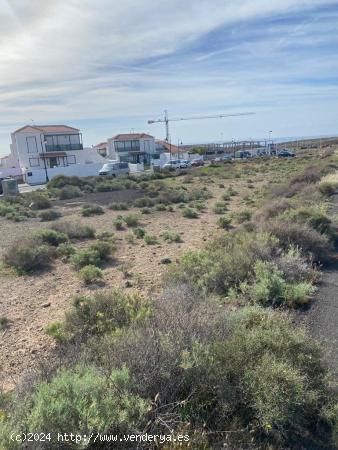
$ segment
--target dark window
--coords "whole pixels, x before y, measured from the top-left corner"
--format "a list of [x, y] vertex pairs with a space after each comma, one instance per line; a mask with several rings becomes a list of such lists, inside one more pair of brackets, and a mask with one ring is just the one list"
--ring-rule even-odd
[[50, 156], [49, 161], [50, 168], [53, 168], [58, 166], [57, 158], [55, 157], [51, 157]]
[[36, 167], [40, 166], [40, 162], [39, 158], [29, 158], [29, 162], [31, 167]]
[[65, 158], [67, 158], [67, 164], [76, 164], [76, 157], [73, 155], [69, 155]]

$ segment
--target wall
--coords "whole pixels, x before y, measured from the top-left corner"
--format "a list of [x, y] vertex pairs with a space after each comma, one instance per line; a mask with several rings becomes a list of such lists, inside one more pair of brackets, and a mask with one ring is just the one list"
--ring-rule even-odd
[[[94, 164], [76, 164], [64, 167], [57, 167], [47, 170], [49, 179], [51, 179], [58, 175], [73, 176], [83, 177], [90, 176], [98, 176], [98, 172], [102, 167], [103, 163], [96, 163]], [[27, 183], [31, 185], [45, 184], [46, 180], [46, 175], [45, 170], [41, 169], [35, 169], [31, 171], [29, 170], [24, 170], [24, 178]], [[26, 175], [29, 173], [33, 174], [30, 176]]]

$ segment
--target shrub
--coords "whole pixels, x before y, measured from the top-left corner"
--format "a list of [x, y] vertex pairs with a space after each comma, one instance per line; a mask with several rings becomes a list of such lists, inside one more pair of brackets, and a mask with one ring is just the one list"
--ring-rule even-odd
[[7, 251], [4, 256], [4, 264], [17, 270], [19, 274], [32, 273], [47, 268], [51, 262], [52, 254], [49, 246], [38, 244], [34, 241], [30, 240], [31, 241], [21, 241]]
[[104, 210], [101, 206], [97, 205], [93, 205], [87, 204], [82, 206], [82, 216], [86, 217], [94, 215], [99, 215], [104, 214]]
[[71, 257], [71, 262], [76, 270], [78, 270], [86, 266], [92, 265], [95, 266], [99, 266], [103, 264], [103, 262], [108, 260], [115, 248], [113, 244], [109, 242], [105, 241], [98, 241], [87, 248], [80, 250]]
[[144, 239], [145, 243], [148, 245], [154, 245], [158, 243], [157, 237], [153, 235], [145, 234]]
[[306, 207], [295, 209], [291, 209], [283, 214], [282, 218], [300, 223], [306, 224], [313, 228], [321, 233], [331, 234], [331, 221], [322, 208], [318, 206], [312, 206], [310, 207]]
[[329, 258], [330, 251], [333, 249], [327, 237], [312, 229], [308, 226], [304, 224], [300, 224], [288, 221], [275, 220], [264, 223], [262, 227], [265, 231], [271, 233], [277, 237], [282, 248], [286, 250], [291, 246], [299, 246], [304, 254], [313, 258], [317, 261], [326, 262]]
[[213, 212], [216, 214], [224, 214], [226, 212], [227, 208], [225, 204], [221, 202], [216, 202], [213, 208]]
[[53, 210], [48, 210], [50, 211], [44, 211], [39, 214], [39, 219], [40, 217], [41, 221], [52, 221], [57, 219], [61, 217], [61, 213], [57, 211]]
[[95, 237], [95, 232], [94, 228], [88, 225], [82, 225], [77, 223], [63, 222], [59, 222], [51, 226], [52, 229], [65, 234], [71, 239], [91, 239]]
[[134, 229], [133, 232], [138, 239], [143, 239], [146, 233], [144, 229], [139, 227], [138, 227]]
[[151, 209], [146, 207], [147, 208], [142, 208], [141, 211], [142, 214], [151, 214], [152, 210], [151, 212]]
[[71, 262], [76, 270], [79, 270], [84, 267], [89, 265], [98, 266], [102, 263], [100, 255], [98, 251], [89, 247], [89, 248], [84, 249], [77, 252], [71, 257]]
[[224, 217], [220, 217], [217, 221], [217, 224], [221, 229], [228, 230], [231, 228], [231, 225], [232, 219], [229, 217], [222, 216]]
[[123, 220], [129, 228], [130, 227], [137, 227], [139, 223], [139, 219], [138, 215], [134, 214], [129, 214], [125, 216], [123, 216]]
[[160, 203], [158, 204], [156, 204], [155, 209], [157, 211], [166, 211], [167, 209], [167, 208], [164, 204]]
[[198, 218], [198, 212], [190, 208], [184, 208], [182, 211], [182, 213], [183, 217], [187, 218], [192, 219]]
[[120, 203], [115, 202], [113, 203], [111, 203], [108, 207], [109, 209], [118, 211], [127, 210], [128, 210], [128, 205], [126, 203], [118, 202]]
[[137, 207], [150, 207], [154, 206], [154, 202], [152, 199], [144, 197], [143, 197], [136, 199], [134, 202], [134, 206]]
[[68, 186], [61, 188], [58, 192], [58, 196], [60, 200], [64, 200], [81, 197], [83, 194], [80, 188], [75, 186]]
[[253, 287], [248, 287], [252, 299], [264, 306], [277, 306], [281, 304], [284, 298], [286, 283], [282, 276], [282, 274], [273, 263], [258, 261], [255, 266], [255, 274], [256, 280]]
[[285, 299], [288, 306], [293, 307], [298, 307], [306, 305], [309, 301], [311, 297], [314, 292], [314, 287], [310, 283], [306, 282], [298, 282], [300, 283], [291, 284], [286, 287], [285, 295]]
[[29, 206], [31, 209], [36, 210], [47, 209], [51, 207], [51, 202], [46, 195], [38, 192], [33, 192], [25, 195], [25, 199], [30, 203]]
[[79, 277], [86, 285], [94, 283], [98, 281], [103, 278], [103, 273], [101, 269], [93, 265], [87, 265], [80, 269], [78, 273]]
[[319, 277], [319, 273], [304, 257], [298, 247], [290, 247], [287, 252], [283, 253], [274, 260], [279, 270], [283, 273], [283, 277], [287, 282], [292, 283], [302, 281], [306, 281], [314, 283], [318, 281]]
[[188, 283], [205, 292], [210, 292], [227, 293], [229, 289], [238, 286], [242, 282], [253, 276], [255, 263], [260, 260], [270, 260], [276, 251], [277, 243], [276, 239], [266, 234], [244, 232], [242, 231], [235, 231], [227, 233], [223, 236], [211, 242], [204, 250], [194, 251], [189, 251], [183, 255], [179, 264], [168, 276], [184, 283]]
[[75, 338], [82, 341], [87, 339], [91, 336], [97, 335], [109, 334], [117, 330], [125, 328], [129, 326], [133, 323], [143, 323], [150, 315], [150, 302], [137, 294], [126, 295], [120, 291], [115, 290], [98, 294], [93, 297], [86, 297], [80, 296], [75, 298], [73, 304], [73, 308], [66, 313], [63, 329], [64, 333], [71, 338]]
[[161, 236], [163, 240], [169, 243], [178, 243], [182, 242], [181, 235], [178, 233], [167, 231], [166, 231], [162, 233]]
[[96, 236], [98, 240], [102, 241], [106, 241], [112, 243], [110, 244], [115, 244], [116, 240], [116, 236], [114, 233], [106, 231], [100, 233]]
[[114, 221], [113, 224], [115, 228], [115, 229], [119, 231], [124, 230], [124, 222], [122, 216], [118, 216]]
[[[28, 393], [20, 406], [20, 422], [12, 419], [11, 426], [14, 430], [26, 429], [36, 432], [42, 432], [47, 429], [51, 434], [52, 440], [47, 447], [52, 448], [58, 448], [59, 444], [56, 437], [60, 433], [67, 433], [70, 428], [75, 435], [87, 435], [99, 433], [107, 433], [112, 429], [122, 433], [132, 432], [132, 430], [139, 429], [144, 422], [146, 413], [149, 405], [138, 396], [132, 393], [130, 377], [126, 368], [113, 371], [107, 377], [94, 367], [86, 365], [78, 365], [70, 369], [60, 369], [49, 382], [45, 381], [39, 383], [33, 393]], [[77, 444], [71, 448], [84, 448]]]
[[76, 250], [74, 246], [73, 246], [68, 242], [64, 243], [61, 243], [57, 248], [57, 254], [58, 256], [69, 257], [76, 253]]
[[248, 221], [251, 219], [251, 215], [252, 215], [251, 211], [247, 210], [243, 210], [233, 214], [233, 217], [236, 222], [240, 224]]
[[68, 241], [68, 236], [64, 233], [62, 233], [53, 229], [49, 229], [47, 228], [45, 229], [41, 229], [34, 233], [33, 237], [34, 239], [42, 242], [56, 247], [62, 243], [64, 243]]
[[67, 341], [66, 337], [62, 332], [62, 322], [57, 321], [59, 322], [54, 322], [47, 325], [44, 330], [46, 334], [54, 339], [58, 342], [60, 343], [64, 343]]
[[8, 318], [4, 316], [0, 316], [0, 330], [4, 330], [5, 329], [9, 326], [9, 322]]

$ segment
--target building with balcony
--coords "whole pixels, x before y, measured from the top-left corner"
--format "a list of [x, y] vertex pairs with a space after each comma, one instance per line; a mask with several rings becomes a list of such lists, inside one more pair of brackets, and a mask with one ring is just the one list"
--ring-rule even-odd
[[107, 140], [107, 151], [109, 159], [116, 160], [120, 162], [125, 162], [137, 164], [143, 163], [148, 164], [152, 158], [158, 156], [158, 151], [157, 151], [154, 137], [145, 133], [131, 133], [129, 134], [119, 134]]
[[84, 148], [82, 140], [82, 135], [79, 129], [64, 125], [27, 125], [11, 133], [11, 148], [10, 160], [15, 162], [16, 167], [20, 168], [26, 181], [31, 184], [37, 184], [46, 182], [54, 176], [58, 174], [84, 176], [97, 175], [99, 169], [88, 165], [102, 165], [106, 161], [92, 148]]

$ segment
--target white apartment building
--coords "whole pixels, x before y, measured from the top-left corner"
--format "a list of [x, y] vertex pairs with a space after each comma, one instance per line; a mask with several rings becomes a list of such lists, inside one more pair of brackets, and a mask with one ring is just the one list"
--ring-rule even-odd
[[126, 162], [136, 164], [140, 164], [144, 163], [149, 164], [152, 158], [156, 157], [159, 153], [156, 146], [154, 137], [145, 133], [132, 133], [128, 134], [119, 134], [107, 140], [107, 150], [108, 158], [114, 160], [121, 162]]
[[11, 162], [15, 161], [15, 166], [20, 169], [26, 182], [30, 184], [41, 184], [60, 174], [66, 175], [87, 176], [92, 176], [97, 175], [99, 170], [106, 160], [101, 156], [92, 148], [83, 148], [82, 135], [79, 129], [64, 125], [27, 125], [11, 133], [11, 155], [8, 157]]

